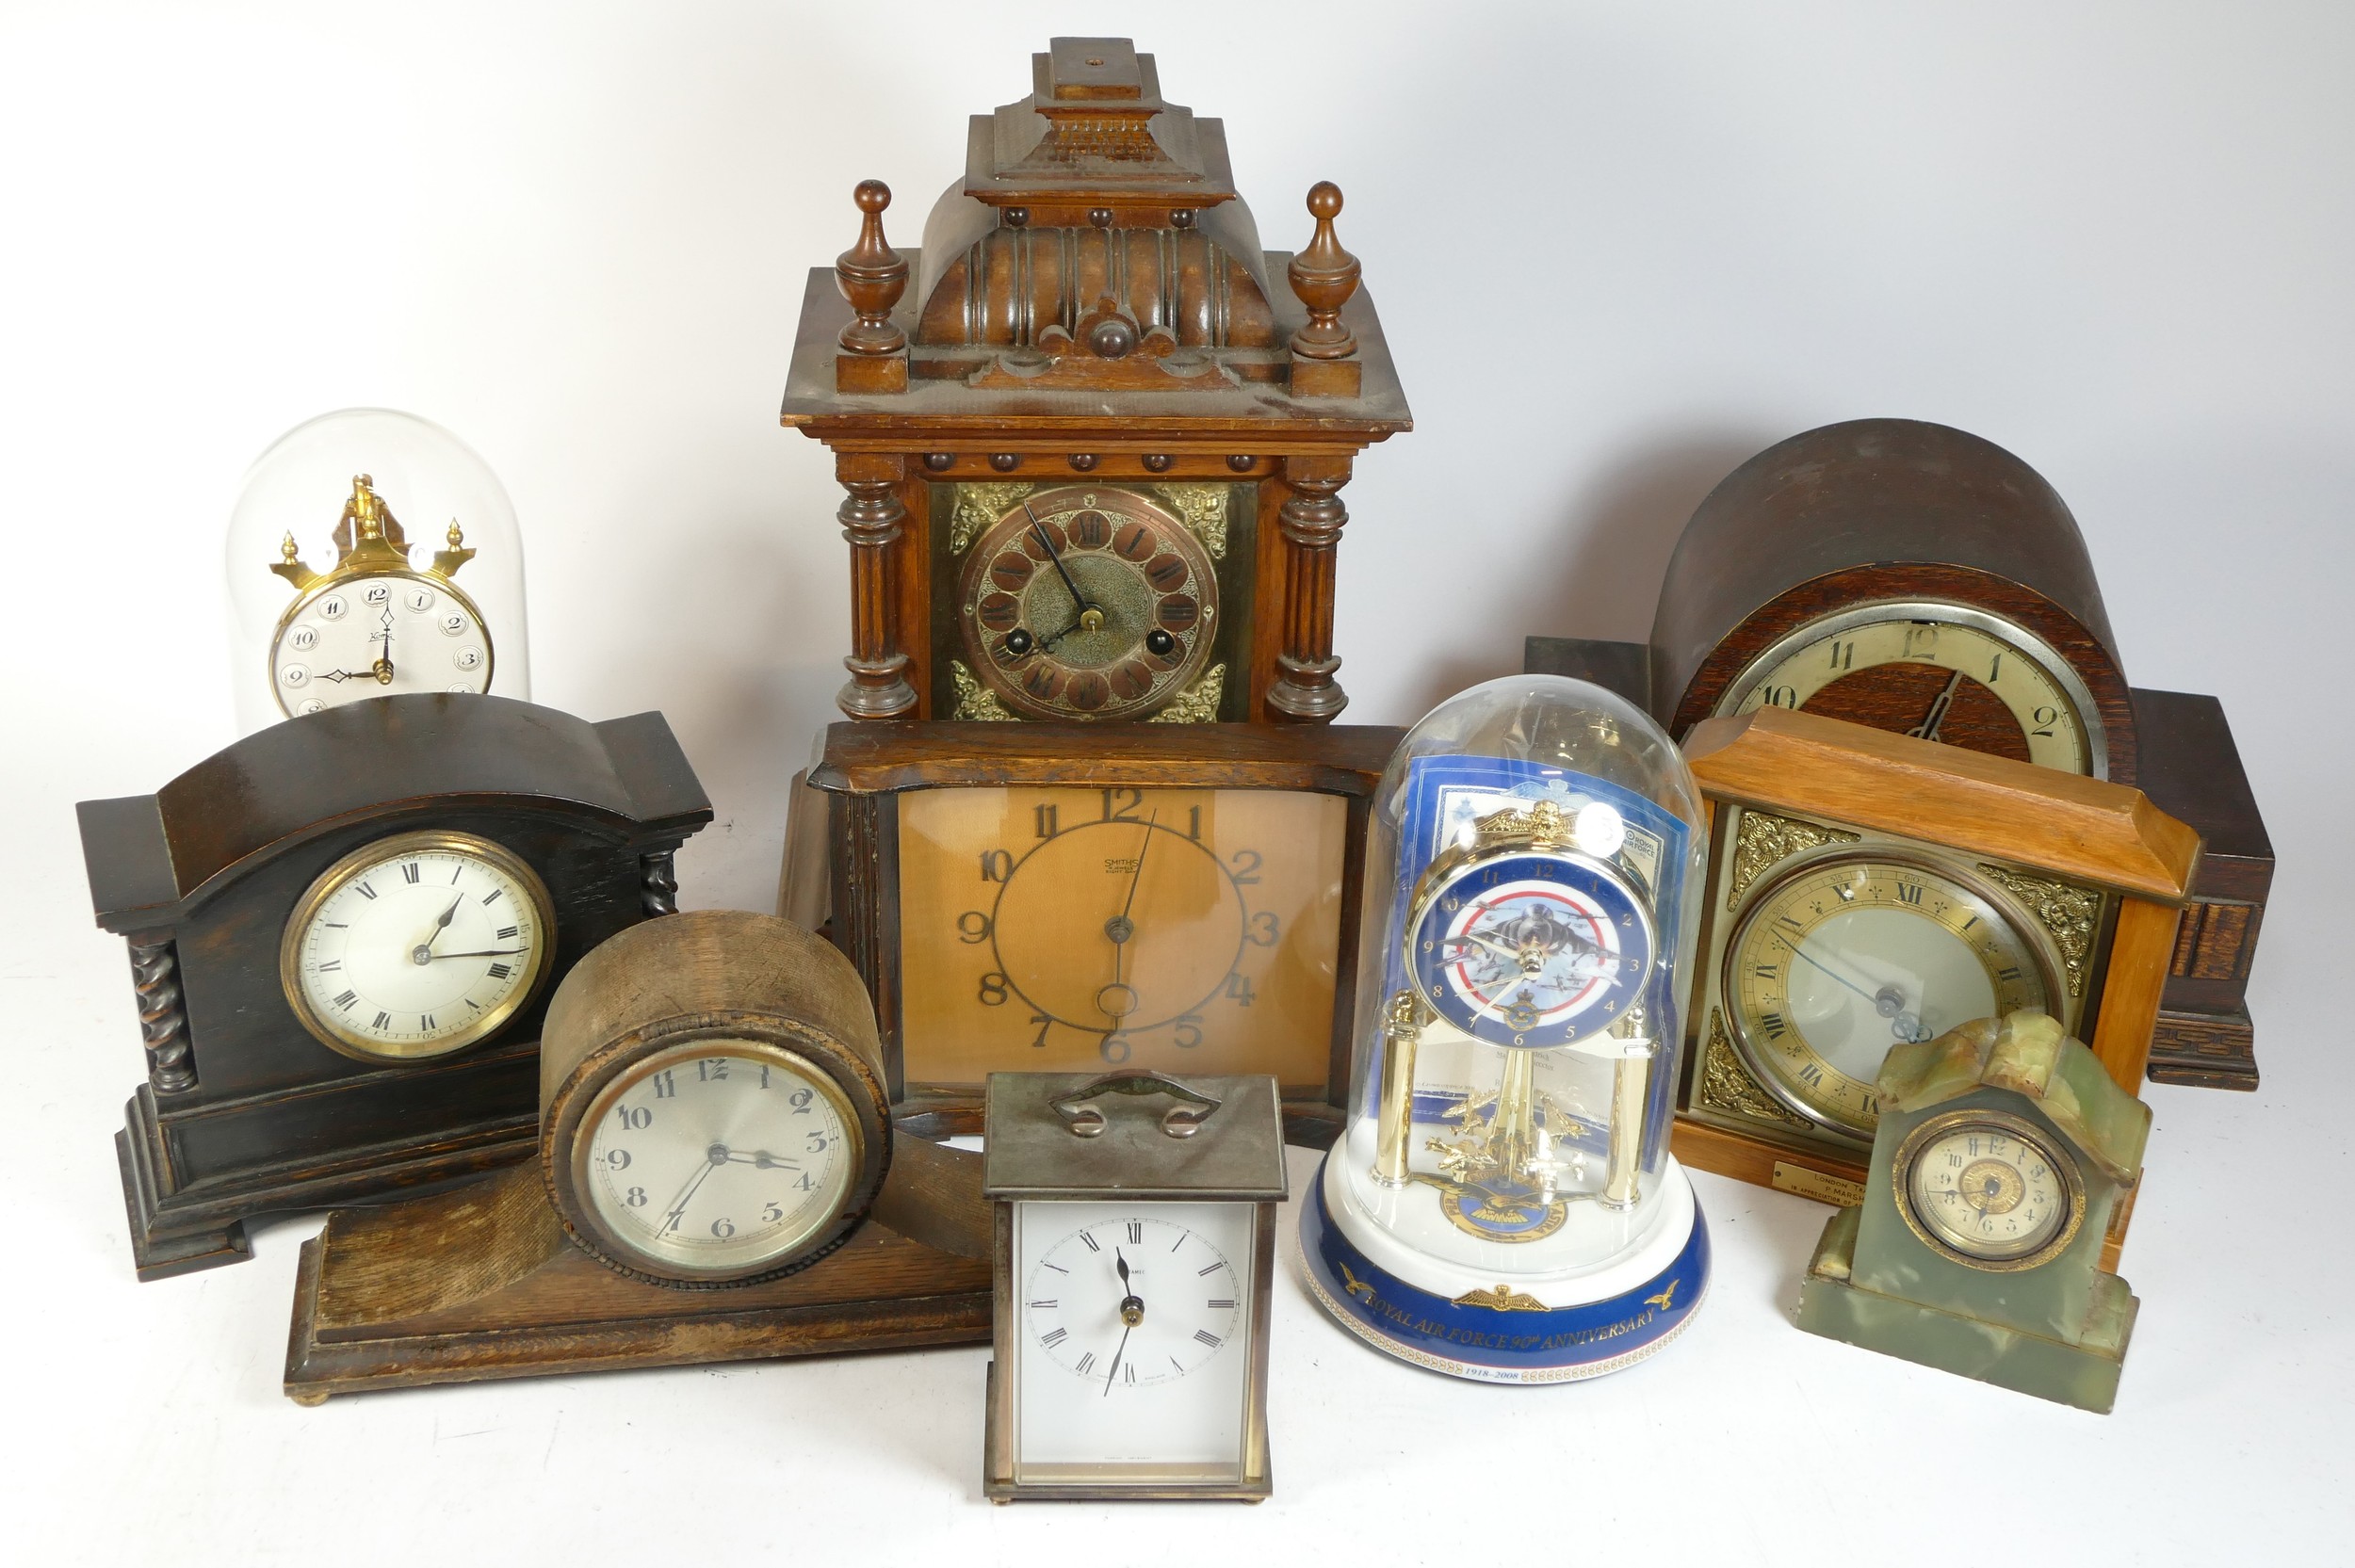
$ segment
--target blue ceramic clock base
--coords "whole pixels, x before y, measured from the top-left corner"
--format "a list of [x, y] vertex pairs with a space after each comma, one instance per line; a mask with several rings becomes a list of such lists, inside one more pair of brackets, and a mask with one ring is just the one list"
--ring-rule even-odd
[[[1650, 1355], [1681, 1333], [1705, 1298], [1711, 1249], [1705, 1221], [1680, 1168], [1667, 1164], [1654, 1222], [1616, 1259], [1560, 1282], [1496, 1279], [1482, 1286], [1440, 1275], [1462, 1272], [1399, 1246], [1384, 1222], [1336, 1220], [1354, 1212], [1337, 1161], [1349, 1156], [1346, 1142], [1331, 1151], [1302, 1209], [1299, 1241], [1310, 1292], [1338, 1321], [1373, 1347], [1415, 1365], [1474, 1381], [1515, 1383], [1567, 1382], [1620, 1370]], [[1409, 1188], [1400, 1201], [1418, 1204], [1442, 1202], [1424, 1188]]]

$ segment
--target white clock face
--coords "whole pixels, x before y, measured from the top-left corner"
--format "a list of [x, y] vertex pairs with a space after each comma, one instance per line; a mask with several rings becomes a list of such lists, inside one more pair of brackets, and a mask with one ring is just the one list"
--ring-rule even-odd
[[280, 629], [271, 648], [271, 675], [278, 704], [292, 717], [374, 696], [439, 691], [479, 693], [489, 688], [493, 664], [491, 640], [471, 600], [446, 581], [420, 574], [389, 572], [319, 585], [299, 601]]
[[628, 1252], [672, 1274], [738, 1275], [784, 1260], [841, 1212], [862, 1163], [863, 1148], [855, 1121], [834, 1080], [791, 1052], [748, 1041], [702, 1039], [663, 1050], [634, 1067], [602, 1092], [582, 1123], [590, 1141], [579, 1183], [608, 1235]]
[[1247, 1204], [1104, 1204], [1032, 1202], [1017, 1208], [1015, 1268], [1020, 1293], [1015, 1338], [1016, 1476], [1025, 1480], [1213, 1479], [1240, 1474], [1250, 1345], [1254, 1205]]
[[549, 897], [530, 869], [503, 848], [465, 833], [400, 834], [355, 851], [322, 875], [295, 912], [282, 951], [282, 975], [298, 1015], [320, 1039], [349, 1055], [394, 1059], [438, 1057], [463, 1048], [493, 1033], [529, 995], [546, 966], [550, 930]]
[[2056, 1247], [2073, 1219], [2073, 1189], [2063, 1164], [2041, 1142], [2005, 1122], [1963, 1121], [1913, 1143], [1905, 1167], [1905, 1202], [1919, 1229], [1967, 1262], [2017, 1263]]

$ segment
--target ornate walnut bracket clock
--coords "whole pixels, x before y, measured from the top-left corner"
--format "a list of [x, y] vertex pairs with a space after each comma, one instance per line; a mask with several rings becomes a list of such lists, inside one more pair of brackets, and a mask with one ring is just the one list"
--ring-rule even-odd
[[244, 1221], [262, 1214], [370, 1200], [519, 1158], [529, 1152], [540, 1020], [554, 983], [596, 942], [675, 905], [674, 850], [712, 815], [704, 792], [659, 713], [596, 723], [506, 698], [419, 694], [356, 703], [274, 725], [235, 744], [148, 796], [81, 802], [77, 810], [97, 922], [128, 941], [148, 1068], [117, 1141], [138, 1273], [150, 1280], [250, 1256]]
[[704, 910], [620, 933], [580, 961], [550, 1004], [540, 1061], [538, 1162], [397, 1206], [336, 1213], [302, 1252], [284, 1389], [300, 1403], [369, 1390], [548, 1374], [985, 1341], [990, 1332], [989, 1209], [980, 1194], [981, 1157], [896, 1135], [886, 1112], [873, 1012], [853, 971], [823, 940], [773, 916]]
[[993, 1500], [1262, 1499], [1272, 1491], [1266, 1402], [1277, 1210], [1289, 1188], [1275, 1080], [1266, 1075], [1176, 1078], [1159, 1073], [993, 1074], [987, 1083], [984, 1190], [995, 1205], [996, 1331], [985, 1397], [984, 1492]]
[[853, 719], [1048, 719], [1080, 722], [1329, 719], [1345, 705], [1332, 647], [1335, 562], [1355, 453], [1412, 425], [1359, 266], [1334, 235], [1341, 193], [1328, 183], [1308, 193], [1315, 232], [1298, 255], [1266, 251], [1233, 182], [1222, 124], [1162, 99], [1153, 58], [1121, 39], [1059, 39], [1034, 59], [1031, 95], [972, 121], [966, 172], [930, 212], [920, 251], [893, 250], [882, 227], [890, 191], [872, 180], [857, 187], [861, 234], [834, 267], [811, 272], [781, 417], [834, 449], [852, 558], [853, 651], [839, 705]]
[[2129, 688], [2084, 540], [2060, 496], [2025, 462], [1982, 439], [1939, 425], [1876, 418], [1825, 427], [1769, 447], [1729, 476], [1694, 512], [1667, 569], [1648, 645], [1533, 637], [1528, 667], [1599, 680], [1643, 704], [1680, 737], [1704, 718], [1794, 708], [2133, 786], [2200, 832], [2207, 847], [2169, 963], [2148, 1068], [2154, 1081], [2251, 1090], [2258, 1082], [2245, 990], [2274, 859], [2221, 707], [2212, 697]]
[[[2140, 1083], [2185, 889], [2197, 872], [2198, 836], [2135, 789], [1776, 706], [1702, 721], [1688, 734], [1684, 750], [1712, 817], [1697, 978], [1683, 1043], [1674, 1146], [1686, 1163], [1824, 1201], [1855, 1204], [1886, 1107], [1874, 1084], [1883, 1058], [1895, 1045], [1929, 1041], [1970, 1020], [2023, 1010], [2051, 1014], [2084, 1039], [2124, 1093]], [[2120, 1209], [2110, 1257], [2126, 1225]]]
[[1371, 799], [1399, 731], [1356, 725], [1100, 726], [848, 720], [832, 726], [813, 779], [832, 804], [834, 938], [874, 995], [894, 1114], [932, 1134], [979, 1134], [983, 1083], [999, 1071], [1271, 1073], [1281, 1082], [1288, 1125], [1296, 1141], [1328, 1143], [1337, 1128], [1351, 1047], [1358, 915]]
[[1865, 1201], [1830, 1220], [1808, 1268], [1795, 1321], [1805, 1331], [2100, 1414], [2112, 1409], [2138, 1304], [2122, 1279], [2102, 1269], [2101, 1241], [2114, 1211], [2136, 1183], [2152, 1113], [2050, 1015], [2025, 1011], [1974, 1021], [1931, 1042], [1892, 1046], [1875, 1084], [1882, 1107]]

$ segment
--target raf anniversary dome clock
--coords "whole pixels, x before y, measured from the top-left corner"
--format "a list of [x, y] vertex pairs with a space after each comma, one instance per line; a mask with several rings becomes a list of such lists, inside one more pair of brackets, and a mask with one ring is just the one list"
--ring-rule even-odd
[[2156, 804], [2198, 830], [2207, 846], [2173, 955], [2152, 1045], [2149, 1075], [2161, 1081], [2252, 1090], [2258, 1081], [2244, 992], [2272, 870], [2272, 851], [2221, 707], [2214, 698], [2129, 687], [2085, 540], [2062, 497], [2030, 465], [1992, 443], [1945, 425], [1868, 418], [1809, 430], [1757, 454], [1719, 483], [1687, 523], [1665, 574], [1648, 645], [1533, 637], [1528, 668], [1596, 679], [1642, 703], [1680, 739], [1699, 721], [1778, 707], [1835, 719], [2142, 789]]
[[863, 228], [834, 267], [811, 272], [781, 418], [830, 445], [847, 495], [838, 515], [852, 548], [853, 651], [839, 705], [853, 719], [1049, 719], [1077, 722], [1330, 719], [1345, 703], [1331, 643], [1336, 550], [1348, 515], [1340, 496], [1356, 453], [1411, 423], [1357, 261], [1335, 238], [1340, 191], [1322, 183], [1307, 197], [1315, 233], [1299, 255], [1266, 251], [1232, 178], [1222, 123], [1162, 99], [1153, 57], [1118, 39], [1059, 39], [1033, 58], [1033, 93], [971, 121], [966, 173], [933, 207], [918, 251], [895, 251], [883, 233], [891, 192], [873, 180], [857, 187]]

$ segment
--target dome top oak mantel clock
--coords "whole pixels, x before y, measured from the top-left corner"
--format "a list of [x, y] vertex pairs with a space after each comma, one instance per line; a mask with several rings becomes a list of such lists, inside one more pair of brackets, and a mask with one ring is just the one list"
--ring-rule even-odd
[[883, 232], [891, 191], [875, 180], [857, 186], [862, 229], [833, 268], [810, 272], [781, 419], [832, 447], [847, 496], [838, 516], [852, 547], [853, 650], [839, 704], [853, 719], [1048, 719], [1073, 722], [1330, 719], [1346, 704], [1332, 649], [1335, 554], [1348, 514], [1340, 497], [1357, 451], [1412, 426], [1378, 319], [1332, 226], [1343, 198], [1329, 182], [1308, 192], [1313, 237], [1297, 256], [1265, 251], [1233, 180], [1221, 122], [1163, 99], [1153, 57], [1118, 39], [1058, 39], [1034, 57], [1031, 95], [972, 120], [966, 174], [934, 203], [918, 251], [895, 251]]

